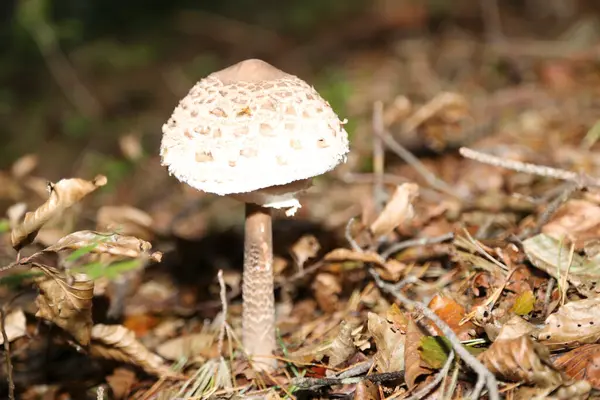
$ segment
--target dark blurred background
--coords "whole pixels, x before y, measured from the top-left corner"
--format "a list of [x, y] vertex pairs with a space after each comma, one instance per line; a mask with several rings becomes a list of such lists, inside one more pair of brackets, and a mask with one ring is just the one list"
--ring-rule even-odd
[[[600, 30], [597, 19], [600, 2], [591, 0], [304, 0], [140, 1], [98, 0], [3, 0], [0, 4], [0, 120], [0, 167], [4, 169], [25, 153], [38, 153], [42, 173], [49, 180], [76, 173], [105, 173], [114, 182], [132, 171], [131, 157], [156, 157], [162, 126], [177, 102], [197, 80], [217, 69], [249, 57], [262, 58], [313, 83], [332, 104], [341, 117], [350, 118], [349, 133], [354, 136], [362, 118], [369, 115], [373, 99], [389, 101], [400, 93], [426, 99], [439, 89], [488, 90], [521, 83], [532, 78], [523, 69], [518, 53], [505, 62], [503, 50], [491, 58], [494, 75], [472, 67], [491, 44], [511, 40], [567, 40], [568, 45], [584, 49], [597, 41]], [[431, 70], [418, 68], [418, 58], [424, 56]], [[436, 78], [434, 86], [428, 76], [434, 71]], [[448, 37], [457, 48], [448, 48]]]

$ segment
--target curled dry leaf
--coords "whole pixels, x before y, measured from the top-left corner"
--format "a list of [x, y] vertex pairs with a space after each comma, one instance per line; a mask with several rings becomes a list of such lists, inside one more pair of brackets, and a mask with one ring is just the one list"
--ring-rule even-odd
[[324, 257], [324, 261], [351, 261], [367, 263], [373, 263], [381, 266], [385, 266], [385, 261], [378, 253], [372, 252], [367, 251], [363, 252], [356, 251], [344, 248], [339, 248], [327, 253]]
[[26, 212], [27, 208], [27, 204], [24, 202], [16, 203], [8, 208], [6, 214], [8, 218], [9, 222], [10, 228], [13, 229], [20, 224]]
[[67, 179], [63, 179], [55, 184], [49, 184], [48, 186], [50, 193], [48, 200], [34, 211], [26, 214], [23, 222], [12, 230], [11, 237], [12, 246], [18, 251], [25, 246], [31, 243], [34, 239], [41, 227], [51, 219], [61, 214], [66, 210], [78, 202], [84, 197], [107, 183], [106, 176], [99, 175], [93, 181], [89, 181], [77, 178]]
[[600, 390], [600, 344], [587, 344], [575, 349], [560, 356], [554, 361], [554, 365], [564, 371], [566, 375], [575, 380], [585, 380], [591, 383], [595, 389]]
[[570, 302], [562, 306], [556, 313], [552, 314], [546, 319], [544, 327], [540, 331], [538, 335], [538, 340], [545, 345], [554, 350], [559, 349], [572, 348], [584, 344], [594, 343], [600, 340], [600, 297], [583, 300]]
[[589, 397], [591, 389], [591, 385], [585, 381], [569, 381], [564, 383], [557, 388], [553, 387], [542, 388], [538, 387], [521, 386], [512, 393], [514, 393], [512, 397], [513, 400], [529, 400], [533, 399], [556, 400], [587, 400]]
[[122, 205], [120, 206], [103, 206], [98, 209], [96, 216], [96, 226], [99, 231], [108, 232], [116, 232], [122, 235], [138, 237], [138, 238], [149, 241], [154, 239], [153, 218], [145, 212], [137, 208], [129, 206]]
[[554, 367], [549, 358], [549, 350], [544, 346], [535, 342], [527, 336], [511, 339], [497, 340], [483, 353], [479, 357], [484, 364], [492, 373], [505, 380], [516, 382], [522, 382], [544, 387], [560, 384], [563, 380], [561, 373]]
[[318, 253], [321, 248], [321, 246], [318, 240], [313, 234], [308, 234], [303, 236], [299, 239], [291, 246], [290, 251], [291, 254], [300, 269], [304, 267], [305, 263], [312, 258], [316, 257]]
[[36, 299], [38, 310], [36, 317], [50, 321], [72, 335], [80, 345], [85, 346], [89, 344], [92, 326], [92, 305], [94, 282], [84, 274], [77, 274], [67, 277], [61, 272], [54, 269], [44, 267], [40, 268], [45, 275], [35, 280], [40, 292]]
[[433, 371], [422, 362], [420, 348], [422, 340], [425, 336], [413, 319], [411, 318], [408, 323], [406, 337], [406, 348], [404, 353], [405, 377], [405, 381], [409, 389], [413, 389], [418, 385], [421, 378], [431, 375]]
[[[10, 342], [23, 336], [26, 334], [26, 317], [22, 309], [17, 309], [6, 315], [4, 323], [4, 330], [6, 334], [8, 341]], [[0, 345], [4, 344], [4, 336], [0, 333]]]
[[391, 199], [386, 205], [382, 212], [370, 226], [370, 231], [374, 238], [381, 237], [386, 235], [393, 231], [394, 229], [413, 217], [414, 213], [412, 202], [418, 196], [419, 188], [417, 184], [413, 183], [405, 183], [397, 187]]
[[393, 325], [383, 318], [374, 313], [368, 312], [368, 331], [373, 338], [377, 349], [375, 360], [376, 366], [378, 371], [383, 373], [388, 372], [402, 371], [404, 368], [405, 341], [406, 337], [400, 331], [395, 329]]
[[[108, 234], [93, 231], [85, 230], [72, 233], [62, 238], [56, 243], [44, 250], [57, 252], [65, 250], [75, 250], [85, 248], [89, 248], [90, 253], [101, 253], [131, 258], [137, 258], [145, 254], [148, 254], [152, 246], [149, 242], [130, 236], [124, 236], [116, 233]], [[159, 262], [162, 256], [160, 252], [149, 254], [152, 260]]]
[[150, 374], [161, 376], [174, 376], [174, 373], [165, 364], [161, 357], [151, 352], [142, 344], [137, 340], [133, 332], [121, 325], [111, 325], [97, 324], [93, 326], [91, 333], [92, 343], [90, 351], [93, 356], [129, 363], [140, 367], [145, 371]]
[[340, 303], [339, 298], [342, 288], [336, 276], [332, 274], [323, 272], [318, 274], [315, 278], [312, 287], [317, 302], [320, 308], [325, 312], [331, 313], [337, 310]]
[[544, 234], [540, 234], [523, 241], [523, 245], [526, 255], [534, 266], [560, 281], [561, 277], [567, 276], [568, 282], [580, 291], [584, 293], [589, 292], [591, 288], [595, 286], [600, 279], [600, 259], [586, 259], [578, 254], [571, 254], [570, 247], [562, 243], [558, 240], [550, 236]]
[[356, 347], [354, 344], [352, 333], [354, 327], [346, 321], [341, 321], [339, 332], [326, 351], [326, 353], [329, 357], [329, 365], [333, 367], [338, 366], [347, 360], [356, 353]]

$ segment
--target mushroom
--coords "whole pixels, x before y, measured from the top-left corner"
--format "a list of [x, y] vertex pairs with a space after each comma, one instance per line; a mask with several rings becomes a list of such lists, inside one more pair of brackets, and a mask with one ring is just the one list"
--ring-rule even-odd
[[[161, 147], [161, 162], [178, 180], [204, 192], [233, 197], [245, 203], [245, 233], [243, 281], [242, 345], [249, 356], [270, 356], [276, 348], [275, 331], [275, 313], [273, 288], [272, 209], [283, 209], [289, 217], [301, 206], [296, 196], [311, 186], [313, 177], [326, 173], [345, 161], [349, 149], [348, 136], [338, 116], [313, 87], [297, 77], [286, 73], [261, 60], [249, 59], [209, 75], [198, 82], [180, 102], [163, 128]], [[254, 362], [256, 369], [269, 370], [275, 368], [276, 362], [272, 357], [268, 361]]]

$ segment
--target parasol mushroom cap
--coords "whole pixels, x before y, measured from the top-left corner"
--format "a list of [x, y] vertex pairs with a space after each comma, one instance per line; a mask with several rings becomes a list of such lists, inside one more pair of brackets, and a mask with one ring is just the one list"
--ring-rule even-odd
[[[242, 195], [247, 193], [252, 202], [277, 208], [292, 206], [294, 193], [306, 189], [306, 180], [330, 171], [346, 159], [349, 148], [348, 136], [341, 121], [331, 107], [314, 88], [296, 76], [288, 74], [261, 60], [249, 59], [214, 73], [199, 81], [181, 101], [164, 127], [161, 148], [161, 163], [178, 179], [201, 191], [222, 195]], [[288, 190], [285, 186], [272, 192], [261, 190], [293, 183], [297, 186]]]

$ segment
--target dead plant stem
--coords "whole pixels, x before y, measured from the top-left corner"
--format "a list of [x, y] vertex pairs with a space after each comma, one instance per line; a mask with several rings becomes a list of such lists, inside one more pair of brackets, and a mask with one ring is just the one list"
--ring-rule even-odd
[[7, 377], [9, 396], [9, 400], [15, 400], [15, 386], [13, 376], [13, 367], [11, 357], [10, 344], [8, 336], [5, 329], [6, 313], [7, 313], [5, 307], [0, 307], [0, 327], [3, 339], [3, 343], [5, 354], [5, 360], [7, 371]]

